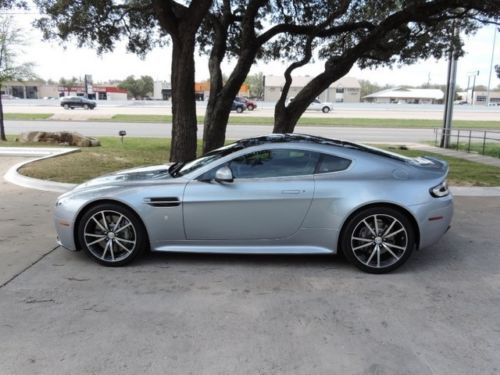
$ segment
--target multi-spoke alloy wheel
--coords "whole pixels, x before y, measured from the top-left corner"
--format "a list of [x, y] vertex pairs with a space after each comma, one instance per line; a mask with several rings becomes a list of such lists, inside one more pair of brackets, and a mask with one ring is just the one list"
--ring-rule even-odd
[[115, 266], [123, 265], [129, 262], [144, 250], [146, 244], [142, 223], [137, 219], [136, 215], [124, 207], [112, 204], [104, 204], [95, 207], [86, 212], [80, 221], [79, 230], [79, 241], [85, 251], [91, 258], [104, 265]]
[[366, 272], [377, 273], [383, 273], [391, 271], [400, 266], [409, 258], [414, 246], [414, 235], [412, 226], [407, 217], [399, 212], [391, 208], [377, 207], [365, 210], [355, 216], [348, 224], [342, 240], [342, 248], [347, 258], [359, 268]]

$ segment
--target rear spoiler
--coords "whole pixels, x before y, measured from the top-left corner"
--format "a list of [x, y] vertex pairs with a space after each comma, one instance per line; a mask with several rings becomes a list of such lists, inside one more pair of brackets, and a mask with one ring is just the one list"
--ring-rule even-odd
[[411, 163], [416, 166], [441, 172], [446, 175], [448, 174], [449, 168], [448, 162], [440, 159], [429, 156], [424, 156], [420, 157], [416, 157], [411, 159]]

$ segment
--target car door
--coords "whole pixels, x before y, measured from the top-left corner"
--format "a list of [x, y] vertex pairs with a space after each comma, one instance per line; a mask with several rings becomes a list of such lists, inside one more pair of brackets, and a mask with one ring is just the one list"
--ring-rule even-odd
[[186, 187], [183, 199], [184, 224], [187, 240], [255, 240], [284, 238], [293, 235], [300, 227], [310, 207], [314, 192], [314, 180], [313, 175], [319, 156], [318, 154], [310, 151], [290, 149], [272, 149], [253, 152], [235, 158], [226, 164], [233, 172], [234, 182], [221, 183], [212, 180], [218, 167], [197, 179], [190, 181]]

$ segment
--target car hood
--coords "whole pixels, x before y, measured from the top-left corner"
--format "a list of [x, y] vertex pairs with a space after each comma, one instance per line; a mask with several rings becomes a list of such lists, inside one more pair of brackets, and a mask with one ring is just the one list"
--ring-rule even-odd
[[152, 166], [128, 169], [115, 172], [92, 179], [75, 187], [72, 191], [79, 191], [88, 189], [99, 188], [106, 186], [112, 186], [121, 185], [132, 182], [137, 182], [163, 179], [170, 179], [172, 178], [168, 172], [168, 169], [172, 163], [166, 164]]

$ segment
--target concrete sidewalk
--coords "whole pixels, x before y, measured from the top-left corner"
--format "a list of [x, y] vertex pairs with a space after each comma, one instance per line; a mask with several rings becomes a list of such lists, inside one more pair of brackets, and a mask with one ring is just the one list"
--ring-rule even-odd
[[[12, 184], [0, 178], [0, 255], [1, 259], [0, 266], [0, 286], [8, 281], [36, 262], [42, 257], [56, 247], [56, 235], [52, 220], [52, 212], [57, 195], [56, 193], [23, 188]], [[0, 177], [12, 166], [30, 159], [24, 157], [4, 156], [0, 158]]]
[[0, 147], [0, 156], [9, 157], [20, 156], [31, 157], [28, 159], [24, 158], [19, 162], [11, 166], [4, 175], [4, 179], [9, 182], [17, 185], [33, 189], [62, 193], [70, 190], [76, 186], [75, 184], [64, 183], [38, 179], [25, 176], [20, 174], [18, 171], [21, 167], [34, 161], [35, 161], [80, 151], [80, 149], [78, 148], [46, 147]]

